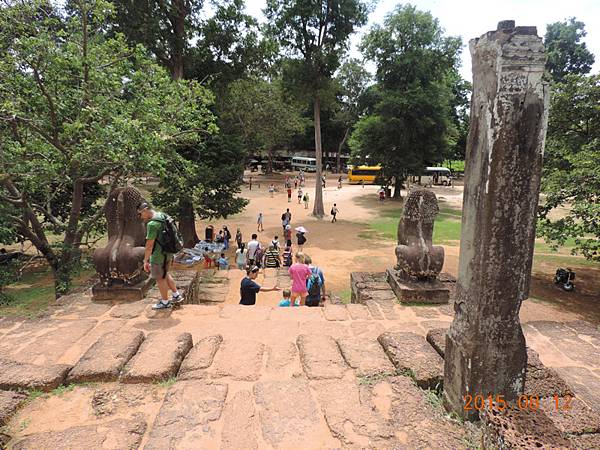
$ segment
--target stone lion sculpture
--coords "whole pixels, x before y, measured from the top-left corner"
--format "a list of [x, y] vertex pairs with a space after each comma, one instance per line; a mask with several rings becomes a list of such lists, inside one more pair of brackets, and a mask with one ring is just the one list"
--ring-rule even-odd
[[396, 270], [400, 271], [403, 277], [425, 280], [435, 279], [439, 274], [442, 268], [445, 256], [443, 247], [433, 245], [432, 239], [434, 220], [439, 212], [437, 198], [433, 192], [423, 189], [411, 191], [406, 200], [402, 216], [398, 226], [398, 245], [395, 250], [397, 261]]

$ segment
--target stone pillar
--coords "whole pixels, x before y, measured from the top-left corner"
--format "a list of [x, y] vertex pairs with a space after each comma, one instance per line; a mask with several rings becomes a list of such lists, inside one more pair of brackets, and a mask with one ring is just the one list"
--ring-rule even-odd
[[502, 21], [496, 30], [470, 41], [473, 69], [473, 94], [471, 102], [471, 119], [467, 150], [459, 268], [455, 302], [455, 317], [446, 339], [444, 394], [446, 408], [472, 420], [478, 412], [464, 410], [464, 395], [502, 395], [508, 403], [523, 392], [526, 361], [525, 341], [519, 319], [520, 303], [528, 297], [533, 251], [543, 152], [547, 123], [548, 85], [542, 80], [546, 58], [543, 45], [535, 27], [515, 27], [514, 21]]

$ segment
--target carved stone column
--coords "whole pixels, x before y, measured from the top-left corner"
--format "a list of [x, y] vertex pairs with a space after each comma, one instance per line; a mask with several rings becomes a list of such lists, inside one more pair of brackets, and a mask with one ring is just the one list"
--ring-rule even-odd
[[474, 418], [477, 410], [464, 411], [464, 395], [503, 396], [508, 403], [523, 391], [526, 360], [525, 341], [519, 319], [520, 304], [528, 295], [533, 253], [542, 161], [547, 122], [548, 87], [542, 79], [546, 60], [544, 47], [535, 27], [515, 27], [514, 21], [499, 22], [498, 28], [470, 42], [473, 68], [473, 94], [471, 102], [471, 119], [467, 151], [459, 269], [455, 301], [455, 317], [446, 339], [444, 393], [444, 402], [447, 408], [466, 418]]

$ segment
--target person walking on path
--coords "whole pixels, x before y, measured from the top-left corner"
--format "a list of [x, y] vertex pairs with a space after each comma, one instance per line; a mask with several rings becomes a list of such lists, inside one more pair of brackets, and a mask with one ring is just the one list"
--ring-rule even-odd
[[331, 222], [337, 222], [337, 214], [339, 211], [335, 202], [331, 210], [332, 219]]
[[287, 270], [292, 280], [291, 297], [291, 302], [294, 303], [297, 298], [300, 298], [300, 305], [304, 305], [308, 293], [306, 285], [308, 277], [310, 276], [311, 272], [308, 266], [304, 262], [304, 257], [303, 253], [299, 252], [295, 254], [295, 263]]
[[263, 213], [261, 212], [259, 212], [257, 219], [257, 231], [260, 232], [264, 231], [263, 220]]
[[282, 222], [282, 226], [284, 234], [285, 234], [286, 227], [291, 224], [291, 218], [292, 216], [290, 211], [289, 210], [287, 207], [286, 212], [283, 213], [281, 217]]
[[256, 296], [258, 292], [280, 291], [280, 288], [276, 284], [270, 288], [264, 288], [255, 282], [259, 271], [259, 267], [254, 266], [248, 268], [246, 272], [248, 274], [241, 280], [240, 291], [240, 305], [256, 305]]
[[339, 176], [338, 181], [338, 189], [341, 189], [342, 187], [342, 176]]
[[304, 203], [305, 209], [308, 209], [309, 205], [309, 196], [308, 192], [306, 192], [303, 197], [303, 201]]
[[297, 194], [298, 200], [298, 204], [301, 204], [302, 199], [303, 195], [303, 193], [302, 188], [299, 188], [298, 191], [298, 196]]
[[324, 190], [326, 187], [326, 179], [325, 175], [322, 175], [322, 186]]
[[252, 240], [248, 242], [247, 247], [247, 260], [248, 266], [252, 267], [252, 266], [256, 265], [256, 256], [257, 252], [260, 247], [260, 243], [257, 239], [257, 235], [256, 234], [252, 234]]
[[290, 186], [288, 186], [287, 189], [287, 195], [288, 203], [292, 202], [291, 201], [292, 194], [292, 190]]
[[305, 232], [301, 231], [298, 231], [296, 235], [297, 239], [297, 242], [300, 253], [301, 252], [305, 243], [306, 243], [307, 239], [305, 235]]
[[252, 188], [252, 184], [253, 178], [251, 175], [249, 178], [249, 189], [251, 192]]
[[298, 178], [296, 175], [294, 178], [294, 189], [297, 189], [298, 187]]
[[[161, 212], [155, 211], [151, 209], [148, 203], [144, 202], [138, 206], [137, 211], [138, 215], [146, 224], [146, 240], [143, 264], [143, 268], [157, 283], [161, 297], [160, 301], [152, 306], [153, 309], [161, 309], [170, 308], [173, 302], [178, 302], [181, 298], [175, 282], [169, 273], [173, 260], [173, 255], [164, 251], [158, 240], [158, 236], [166, 225], [167, 215]], [[170, 301], [168, 295], [170, 289], [172, 292], [172, 297]]]
[[281, 267], [281, 261], [278, 248], [275, 245], [271, 244], [265, 253], [264, 258], [264, 262], [263, 266], [266, 268], [277, 268]]
[[385, 189], [382, 187], [381, 187], [378, 192], [380, 202], [383, 202], [385, 199]]
[[268, 190], [271, 198], [273, 198], [274, 197], [275, 187], [273, 183], [272, 182], [269, 186]]
[[241, 228], [237, 228], [235, 240], [236, 240], [237, 248], [239, 249], [241, 248], [243, 244], [243, 240], [242, 233], [240, 229]]
[[229, 249], [229, 241], [230, 241], [232, 236], [230, 232], [227, 227], [228, 226], [223, 226], [223, 235], [224, 249], [225, 251]]
[[277, 234], [272, 241], [271, 244], [272, 245], [278, 250], [279, 250], [279, 242]]
[[284, 232], [284, 238], [286, 245], [287, 246], [291, 246], [292, 233], [291, 226], [289, 223], [288, 225], [286, 225]]
[[247, 255], [247, 251], [244, 243], [241, 243], [237, 251], [236, 252], [236, 264], [239, 270], [244, 270], [246, 266]]
[[306, 306], [313, 307], [319, 306], [321, 299], [324, 303], [326, 297], [325, 286], [325, 279], [322, 270], [317, 266], [312, 264], [312, 260], [310, 256], [305, 254], [304, 257], [304, 261], [308, 266], [311, 272], [311, 274], [307, 281], [307, 289]]

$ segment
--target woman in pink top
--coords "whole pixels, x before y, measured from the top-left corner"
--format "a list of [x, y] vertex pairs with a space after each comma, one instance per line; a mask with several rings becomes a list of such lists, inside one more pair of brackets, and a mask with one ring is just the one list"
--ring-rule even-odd
[[306, 284], [311, 272], [308, 266], [304, 262], [304, 255], [301, 253], [296, 253], [295, 258], [295, 263], [290, 266], [289, 271], [292, 281], [292, 285], [291, 304], [294, 304], [295, 300], [300, 296], [300, 305], [304, 305], [307, 294], [307, 289]]

